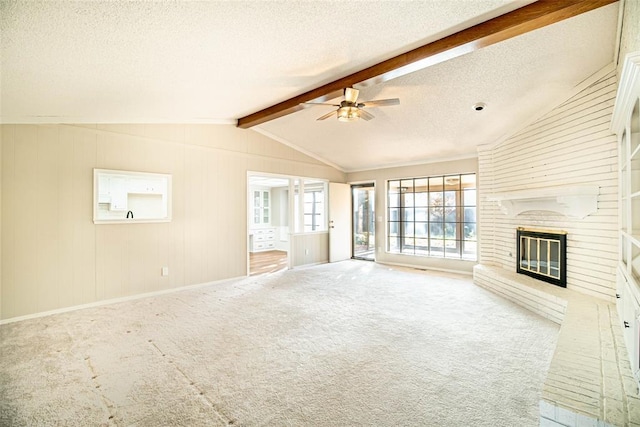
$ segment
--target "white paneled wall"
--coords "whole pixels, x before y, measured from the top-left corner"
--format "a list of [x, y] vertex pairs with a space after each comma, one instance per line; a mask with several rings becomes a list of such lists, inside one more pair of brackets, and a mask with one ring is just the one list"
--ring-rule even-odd
[[292, 261], [293, 266], [311, 265], [329, 262], [329, 232], [317, 232], [319, 233], [305, 234], [296, 234], [292, 235], [291, 247], [294, 251], [295, 254]]
[[[617, 140], [609, 128], [617, 86], [616, 76], [614, 70], [517, 134], [496, 146], [479, 149], [480, 231], [480, 263], [515, 270], [516, 230], [518, 226], [567, 230], [567, 288], [612, 300], [615, 292], [615, 270], [617, 262], [618, 239], [617, 235], [618, 221]], [[526, 212], [510, 219], [501, 212], [496, 203], [486, 199], [490, 195], [519, 190], [578, 184], [599, 185], [598, 212], [583, 219], [571, 219], [557, 213], [543, 212]]]
[[[320, 162], [255, 132], [219, 125], [2, 125], [1, 176], [2, 199], [1, 210], [2, 252], [0, 292], [0, 318], [4, 319], [67, 307], [241, 276], [247, 273], [247, 171], [306, 176], [344, 182], [344, 174]], [[93, 168], [128, 170], [173, 174], [173, 220], [169, 223], [125, 224], [92, 224]], [[161, 267], [169, 267], [169, 276], [160, 276]]]

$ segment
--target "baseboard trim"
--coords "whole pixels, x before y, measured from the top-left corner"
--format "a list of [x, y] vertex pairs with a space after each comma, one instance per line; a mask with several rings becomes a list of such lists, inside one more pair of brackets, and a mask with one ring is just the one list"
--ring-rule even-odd
[[296, 266], [290, 268], [290, 270], [300, 270], [304, 268], [311, 267], [324, 264], [328, 264], [330, 262], [327, 260], [323, 261], [322, 261], [306, 264], [304, 264]]
[[409, 268], [428, 271], [430, 270], [434, 271], [450, 273], [458, 274], [467, 276], [471, 277], [473, 276], [473, 272], [466, 271], [462, 270], [448, 269], [434, 267], [430, 267], [421, 265], [409, 264], [389, 262], [375, 261], [378, 264], [394, 266]]
[[[121, 297], [102, 300], [84, 304], [67, 307], [0, 320], [0, 325], [3, 325], [17, 322], [85, 309], [98, 307], [112, 304], [174, 293], [187, 290], [196, 289], [212, 285], [221, 284], [230, 281], [239, 279], [248, 276], [237, 276], [237, 277], [174, 288]], [[472, 277], [473, 273], [460, 270], [447, 269], [428, 267], [417, 265], [398, 263], [374, 261], [379, 264], [423, 270], [430, 270], [449, 273], [459, 274]], [[298, 270], [327, 263], [327, 261], [321, 261], [316, 263], [306, 264], [294, 267], [291, 269]]]
[[114, 298], [78, 305], [15, 317], [0, 320], [0, 325], [2, 325], [38, 318], [75, 311], [85, 309], [98, 307], [118, 303], [163, 295], [215, 285], [243, 278], [247, 276], [239, 276], [231, 278], [191, 285], [139, 294], [123, 297]]

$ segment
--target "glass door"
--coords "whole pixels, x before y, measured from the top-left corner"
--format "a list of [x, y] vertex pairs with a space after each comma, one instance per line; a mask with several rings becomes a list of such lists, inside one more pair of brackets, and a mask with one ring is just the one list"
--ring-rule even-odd
[[353, 252], [352, 257], [356, 259], [375, 260], [375, 188], [373, 183], [368, 184], [352, 185], [352, 199], [353, 215], [352, 219], [353, 227]]

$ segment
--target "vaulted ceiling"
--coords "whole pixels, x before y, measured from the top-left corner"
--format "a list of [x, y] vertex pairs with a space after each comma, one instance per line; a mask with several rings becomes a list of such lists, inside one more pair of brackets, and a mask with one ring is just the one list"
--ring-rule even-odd
[[[236, 124], [236, 120], [410, 50], [532, 3], [512, 0], [425, 0], [421, 1], [296, 2], [292, 1], [166, 2], [91, 1], [87, 2], [1, 2], [0, 116], [3, 123], [219, 123]], [[332, 110], [330, 106], [312, 106], [251, 128], [347, 171], [475, 156], [477, 145], [492, 143], [513, 133], [570, 95], [575, 87], [614, 62], [618, 19], [617, 2], [381, 83], [360, 86], [360, 100], [400, 98], [400, 105], [368, 109], [375, 119], [342, 124], [335, 119], [315, 120]], [[480, 101], [487, 106], [481, 113], [471, 108]], [[324, 102], [340, 103], [339, 97]]]

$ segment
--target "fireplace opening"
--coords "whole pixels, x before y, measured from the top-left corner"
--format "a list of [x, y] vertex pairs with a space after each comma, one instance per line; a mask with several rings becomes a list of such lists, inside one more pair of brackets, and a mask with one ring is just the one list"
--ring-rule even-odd
[[517, 252], [518, 256], [517, 267], [517, 272], [562, 287], [566, 287], [566, 233], [561, 231], [557, 232], [528, 229], [518, 227], [517, 232]]

